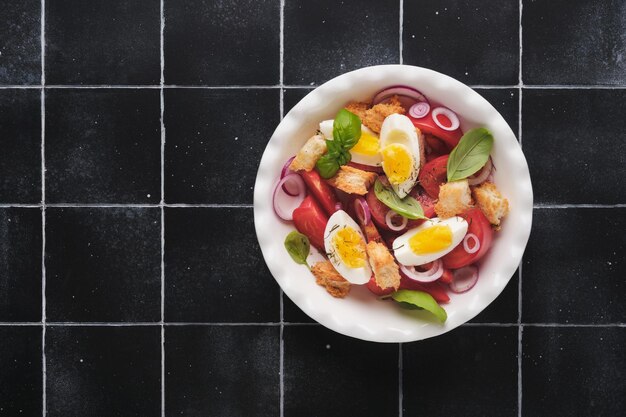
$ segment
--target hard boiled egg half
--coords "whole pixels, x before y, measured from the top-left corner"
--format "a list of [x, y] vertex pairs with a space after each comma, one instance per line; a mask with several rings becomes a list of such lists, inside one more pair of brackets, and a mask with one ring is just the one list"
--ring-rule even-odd
[[434, 218], [426, 221], [419, 226], [408, 231], [394, 240], [393, 244], [394, 254], [399, 263], [404, 265], [411, 266], [422, 265], [433, 261], [445, 255], [451, 251], [462, 241], [468, 229], [468, 222], [459, 216], [444, 219]]
[[[359, 140], [356, 144], [350, 151], [352, 157], [352, 161], [363, 165], [376, 166], [381, 166], [382, 160], [380, 153], [380, 145], [378, 136], [368, 128], [362, 124], [361, 127], [361, 135]], [[333, 140], [333, 120], [324, 120], [319, 125], [319, 129], [326, 139]]]
[[349, 282], [355, 284], [364, 284], [368, 282], [372, 274], [371, 268], [368, 261], [366, 250], [366, 242], [361, 230], [354, 220], [344, 210], [338, 210], [329, 219], [326, 226], [324, 234], [324, 240], [325, 248], [328, 258], [336, 270]]
[[419, 132], [408, 117], [400, 114], [392, 114], [385, 118], [382, 125], [380, 135], [380, 143], [383, 169], [393, 189], [400, 198], [404, 198], [416, 184], [420, 167], [421, 155], [423, 151], [420, 147]]

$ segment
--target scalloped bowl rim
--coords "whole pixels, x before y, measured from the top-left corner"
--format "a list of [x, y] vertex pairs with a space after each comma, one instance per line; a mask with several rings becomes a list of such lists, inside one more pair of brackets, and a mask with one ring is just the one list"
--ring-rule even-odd
[[[257, 237], [264, 259], [271, 273], [287, 296], [310, 317], [322, 325], [339, 333], [364, 340], [391, 343], [416, 341], [445, 333], [469, 321], [490, 304], [503, 290], [517, 269], [528, 241], [532, 222], [533, 192], [527, 163], [514, 133], [496, 109], [476, 92], [456, 79], [429, 69], [404, 65], [382, 65], [362, 68], [336, 77], [314, 89], [296, 105], [281, 121], [268, 143], [261, 159], [254, 188], [254, 220]], [[494, 181], [510, 202], [511, 210], [504, 222], [501, 231], [495, 234], [494, 243], [488, 254], [479, 262], [480, 279], [472, 290], [464, 294], [451, 294], [451, 301], [443, 307], [448, 311], [448, 319], [444, 325], [435, 322], [426, 312], [402, 310], [390, 302], [380, 301], [363, 286], [354, 286], [348, 297], [341, 299], [332, 298], [322, 287], [318, 286], [307, 268], [292, 261], [283, 246], [284, 236], [294, 228], [292, 223], [280, 220], [273, 212], [271, 197], [273, 188], [285, 160], [294, 154], [312, 134], [321, 120], [332, 118], [338, 109], [351, 100], [365, 100], [381, 89], [391, 85], [408, 85], [418, 89], [434, 102], [449, 108], [458, 114], [464, 130], [482, 125], [491, 130], [495, 139], [492, 156], [496, 169]], [[310, 260], [320, 259], [319, 253], [312, 253]]]

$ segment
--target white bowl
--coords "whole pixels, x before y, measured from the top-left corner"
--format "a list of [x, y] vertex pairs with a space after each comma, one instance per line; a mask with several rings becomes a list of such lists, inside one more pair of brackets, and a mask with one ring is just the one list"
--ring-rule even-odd
[[[472, 319], [486, 307], [501, 293], [520, 263], [531, 229], [533, 197], [528, 166], [515, 135], [500, 114], [480, 95], [459, 81], [437, 72], [419, 67], [400, 65], [383, 65], [364, 68], [341, 75], [316, 88], [300, 101], [281, 121], [267, 145], [259, 166], [254, 191], [254, 218], [257, 236], [265, 260], [272, 274], [287, 296], [309, 316], [321, 324], [339, 333], [364, 340], [380, 342], [406, 342], [419, 340], [443, 334]], [[403, 310], [390, 301], [380, 301], [363, 286], [354, 286], [346, 299], [332, 298], [316, 281], [306, 267], [293, 262], [283, 246], [285, 236], [295, 228], [292, 223], [280, 220], [272, 211], [272, 188], [285, 161], [297, 152], [303, 144], [316, 130], [320, 121], [333, 118], [338, 110], [351, 100], [368, 100], [379, 90], [392, 85], [408, 85], [420, 90], [430, 101], [446, 106], [458, 114], [463, 130], [481, 126], [488, 128], [494, 135], [495, 141], [492, 156], [496, 170], [494, 181], [510, 202], [511, 210], [504, 222], [501, 231], [495, 234], [492, 247], [480, 263], [480, 277], [475, 287], [465, 294], [450, 294], [451, 301], [443, 306], [449, 315], [444, 325], [435, 322], [425, 311]], [[315, 252], [310, 259], [321, 256]]]

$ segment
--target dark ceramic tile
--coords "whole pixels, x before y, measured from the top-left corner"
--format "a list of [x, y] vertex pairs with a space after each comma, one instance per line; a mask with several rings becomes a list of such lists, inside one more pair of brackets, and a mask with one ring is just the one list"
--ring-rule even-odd
[[519, 126], [519, 94], [517, 89], [480, 89], [478, 88], [474, 90], [485, 98], [500, 113], [511, 128], [516, 137], [518, 136]]
[[523, 79], [526, 84], [593, 84], [622, 85], [626, 83], [626, 59], [624, 55], [626, 48], [626, 11], [623, 0], [608, 0], [593, 2], [582, 0], [546, 0], [542, 1], [525, 1], [523, 9]]
[[623, 258], [626, 251], [626, 208], [600, 209], [571, 209], [539, 209], [534, 212], [533, 229], [524, 257], [522, 281], [523, 287], [523, 322], [528, 323], [546, 322], [551, 323], [622, 323], [626, 321], [626, 308], [622, 300], [626, 292], [626, 263]]
[[516, 271], [503, 291], [490, 305], [471, 321], [477, 323], [517, 323], [519, 312], [518, 313], [519, 307], [518, 303], [519, 295], [519, 280], [518, 271]]
[[626, 105], [626, 90], [523, 90], [523, 147], [530, 169], [536, 203], [596, 203], [605, 204], [626, 203], [626, 183], [623, 179], [626, 156], [626, 142], [623, 138], [626, 125], [623, 109]]
[[3, 19], [0, 23], [0, 84], [18, 85], [31, 84], [40, 84], [41, 80], [41, 0], [3, 0], [0, 4], [0, 15]]
[[165, 154], [165, 190], [167, 203], [252, 203], [253, 187], [262, 153], [279, 121], [279, 89], [228, 90], [185, 89], [181, 90], [167, 90], [165, 97], [165, 123], [167, 135]]
[[47, 0], [46, 5], [46, 57], [45, 68], [47, 84], [83, 84], [87, 85], [102, 84], [124, 85], [147, 84], [160, 84], [160, 4], [158, 0]]
[[289, 88], [284, 90], [284, 113], [285, 115], [302, 99], [309, 93], [312, 91], [312, 88]]
[[168, 326], [165, 335], [165, 402], [166, 416], [226, 416], [230, 417], [279, 416], [279, 327], [255, 326]]
[[46, 168], [46, 202], [101, 203], [158, 203], [160, 199], [161, 144], [160, 129], [160, 99], [158, 90], [131, 90], [127, 89], [100, 90], [46, 90], [46, 141], [45, 146]]
[[395, 0], [345, 0], [340, 3], [333, 0], [303, 2], [289, 1], [285, 2], [284, 17], [284, 75], [286, 84], [320, 84], [336, 76], [349, 71], [370, 65], [399, 63], [399, 2]]
[[0, 153], [0, 203], [39, 203], [41, 199], [41, 113], [40, 90], [20, 89], [18, 90], [0, 90], [0, 145], [2, 149]]
[[517, 362], [518, 340], [518, 327], [463, 327], [438, 337], [414, 343], [403, 345], [403, 403], [404, 415], [411, 416], [423, 415], [432, 416], [517, 416], [517, 384], [518, 366]]
[[404, 63], [429, 68], [451, 76], [467, 84], [499, 84], [510, 85], [518, 83], [519, 73], [519, 0], [498, 1], [497, 7], [490, 3], [467, 0], [425, 0], [423, 1], [405, 1], [404, 6], [403, 49]]
[[266, 266], [259, 248], [254, 230], [252, 209], [244, 208], [165, 208], [165, 311], [167, 322], [277, 322], [279, 318], [279, 289]]
[[25, 326], [16, 327], [0, 326], [0, 369], [3, 369], [0, 373], [0, 416], [42, 416], [42, 345], [41, 338], [42, 330], [40, 326]]
[[47, 208], [46, 213], [46, 308], [48, 321], [106, 322], [117, 321], [147, 322], [160, 320], [161, 287], [161, 239], [160, 210], [156, 208]]
[[283, 318], [285, 322], [296, 323], [314, 323], [316, 322], [303, 312], [296, 304], [292, 302], [286, 294], [283, 294]]
[[535, 417], [547, 416], [551, 417], [568, 416], [616, 416], [623, 415], [626, 405], [626, 380], [623, 375], [623, 371], [626, 367], [626, 357], [623, 352], [626, 341], [626, 328], [533, 328], [525, 327], [523, 333], [523, 365], [522, 372], [523, 382], [522, 405], [523, 415]]
[[184, 2], [178, 1], [165, 1], [165, 30], [164, 34], [165, 76], [167, 84], [188, 85], [270, 85], [277, 84], [279, 80], [279, 21], [280, 17], [279, 0], [239, 0], [224, 1], [193, 0]]
[[41, 312], [42, 272], [41, 264], [42, 248], [42, 221], [41, 210], [36, 208], [0, 208], [0, 321], [15, 321], [19, 322], [40, 321], [42, 316]]
[[287, 326], [284, 330], [284, 417], [311, 416], [374, 416], [381, 417], [398, 415], [398, 344], [381, 344], [366, 342], [340, 335], [320, 326]]
[[46, 334], [46, 392], [47, 417], [85, 416], [96, 417], [127, 416], [156, 417], [161, 415], [161, 330], [159, 326], [142, 327], [137, 325], [129, 327], [48, 327]]

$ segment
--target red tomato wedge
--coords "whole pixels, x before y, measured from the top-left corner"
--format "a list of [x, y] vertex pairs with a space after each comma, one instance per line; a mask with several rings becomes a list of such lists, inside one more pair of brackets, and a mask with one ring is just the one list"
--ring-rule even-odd
[[468, 233], [473, 233], [478, 239], [481, 245], [479, 250], [472, 254], [467, 253], [464, 248], [462, 242], [458, 245], [450, 252], [441, 258], [445, 269], [457, 269], [474, 263], [484, 256], [490, 248], [493, 236], [493, 230], [490, 223], [481, 210], [477, 208], [473, 208], [460, 215], [468, 222]]
[[293, 221], [297, 230], [305, 235], [309, 238], [311, 244], [323, 253], [325, 253], [324, 242], [324, 232], [328, 221], [328, 217], [310, 194], [303, 201], [298, 208], [295, 209], [293, 213]]
[[[452, 131], [448, 131], [441, 128], [435, 123], [432, 117], [432, 111], [425, 117], [416, 119], [408, 115], [414, 126], [420, 129], [422, 133], [434, 136], [444, 142], [449, 153], [458, 143], [463, 134], [460, 127]], [[444, 120], [440, 120], [445, 127], [446, 124]]]
[[373, 274], [369, 281], [366, 285], [368, 289], [369, 290], [374, 294], [378, 296], [382, 296], [391, 294], [395, 291], [393, 287], [386, 288], [384, 289], [378, 286], [376, 282], [375, 277]]
[[305, 183], [308, 189], [329, 216], [333, 214], [336, 210], [336, 205], [338, 201], [331, 186], [324, 181], [316, 170], [312, 170], [310, 171], [301, 171], [299, 172]]
[[444, 155], [449, 153], [450, 151], [445, 143], [441, 140], [429, 134], [425, 135], [424, 134], [428, 152], [426, 156], [427, 161], [434, 159], [439, 156]]
[[444, 155], [430, 161], [423, 166], [418, 175], [419, 183], [433, 200], [438, 198], [440, 185], [447, 181], [447, 164], [449, 155]]
[[439, 279], [439, 282], [447, 284], [449, 284], [452, 282], [453, 278], [453, 274], [452, 270], [444, 268], [443, 274], [442, 275]]
[[400, 270], [401, 280], [400, 285], [400, 289], [414, 290], [419, 291], [423, 291], [429, 293], [437, 302], [442, 303], [447, 303], [450, 299], [445, 290], [440, 284], [436, 282], [424, 283], [420, 283], [409, 278]]
[[370, 209], [371, 217], [372, 219], [379, 228], [390, 231], [391, 230], [386, 224], [385, 217], [389, 209], [386, 205], [381, 202], [376, 196], [374, 191], [374, 187], [371, 187], [368, 192], [366, 199], [368, 205]]

